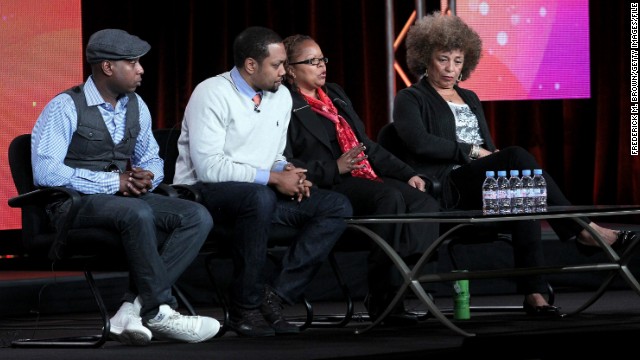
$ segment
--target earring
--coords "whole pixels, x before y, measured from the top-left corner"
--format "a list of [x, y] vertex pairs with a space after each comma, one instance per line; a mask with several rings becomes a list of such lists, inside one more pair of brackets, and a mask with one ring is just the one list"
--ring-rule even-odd
[[460, 73], [457, 79], [458, 82], [462, 81], [462, 73]]
[[428, 77], [428, 69], [425, 69], [425, 77]]

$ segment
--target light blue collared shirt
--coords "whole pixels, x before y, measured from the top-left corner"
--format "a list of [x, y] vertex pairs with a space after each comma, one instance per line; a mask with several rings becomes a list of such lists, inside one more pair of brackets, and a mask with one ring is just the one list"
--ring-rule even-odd
[[[244, 79], [240, 74], [237, 68], [234, 66], [230, 72], [231, 77], [239, 92], [244, 95], [251, 99], [258, 93], [262, 98], [262, 91], [256, 92]], [[278, 172], [282, 172], [288, 163], [284, 161], [277, 161], [270, 170], [264, 169], [256, 169], [256, 175], [254, 183], [263, 184], [268, 184], [269, 175], [270, 171]]]
[[[62, 186], [74, 189], [85, 194], [115, 194], [119, 189], [119, 174], [110, 172], [92, 171], [85, 169], [68, 167], [64, 162], [73, 135], [77, 128], [77, 112], [72, 98], [67, 94], [62, 93], [53, 98], [45, 107], [36, 122], [32, 131], [31, 147], [34, 182], [36, 186]], [[131, 160], [131, 166], [151, 171], [154, 175], [153, 188], [157, 187], [163, 180], [163, 160], [158, 156], [159, 148], [151, 130], [151, 116], [147, 106], [140, 97], [136, 94], [138, 98], [140, 130]], [[118, 100], [115, 108], [109, 103], [104, 101], [97, 89], [91, 75], [83, 87], [88, 106], [97, 106], [113, 139], [116, 144], [123, 140], [124, 134], [128, 96], [123, 96]]]

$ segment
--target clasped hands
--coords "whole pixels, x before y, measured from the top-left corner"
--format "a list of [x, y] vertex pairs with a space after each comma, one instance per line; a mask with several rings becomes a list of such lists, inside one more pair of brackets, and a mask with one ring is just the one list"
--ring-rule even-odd
[[146, 193], [152, 189], [152, 183], [155, 175], [150, 171], [139, 168], [133, 168], [124, 172], [119, 175], [120, 186], [119, 187], [119, 192], [124, 196], [139, 196]]
[[296, 200], [300, 203], [304, 197], [310, 197], [310, 189], [313, 184], [308, 180], [306, 178], [306, 174], [307, 170], [303, 168], [299, 168], [289, 162], [282, 172], [278, 174], [279, 180], [276, 184], [278, 191], [288, 196], [291, 196], [291, 200]]

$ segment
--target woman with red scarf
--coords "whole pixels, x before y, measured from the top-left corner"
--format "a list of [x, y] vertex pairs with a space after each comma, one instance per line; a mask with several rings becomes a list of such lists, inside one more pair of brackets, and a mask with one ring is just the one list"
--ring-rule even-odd
[[[336, 84], [326, 83], [327, 59], [316, 42], [306, 35], [294, 35], [283, 40], [287, 51], [286, 78], [293, 100], [292, 116], [288, 131], [288, 141], [284, 156], [297, 166], [307, 169], [307, 178], [319, 187], [336, 191], [346, 195], [351, 201], [355, 215], [392, 214], [434, 212], [439, 210], [438, 202], [425, 191], [425, 181], [409, 166], [367, 137], [364, 126], [343, 89]], [[401, 281], [399, 274], [382, 251], [374, 248], [370, 254], [368, 275], [369, 291], [365, 304], [371, 317], [376, 318], [388, 305]], [[422, 254], [438, 235], [438, 224], [376, 224], [369, 227], [388, 242], [402, 257], [409, 258]], [[385, 323], [404, 324], [416, 323], [417, 318], [406, 312], [400, 301], [399, 306], [385, 319]]]

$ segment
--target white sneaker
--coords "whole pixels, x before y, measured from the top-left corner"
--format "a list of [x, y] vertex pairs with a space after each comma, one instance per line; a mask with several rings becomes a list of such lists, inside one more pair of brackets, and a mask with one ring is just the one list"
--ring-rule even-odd
[[152, 337], [152, 332], [142, 324], [142, 320], [140, 316], [141, 305], [137, 297], [133, 303], [127, 302], [123, 303], [117, 312], [110, 320], [110, 333], [111, 337], [119, 342], [129, 345], [143, 346], [150, 344]]
[[147, 322], [146, 325], [151, 331], [154, 336], [159, 339], [179, 341], [191, 343], [195, 343], [205, 341], [211, 338], [217, 334], [220, 328], [220, 324], [215, 318], [200, 316], [187, 316], [175, 311], [169, 306], [165, 304], [160, 306], [158, 314]]

